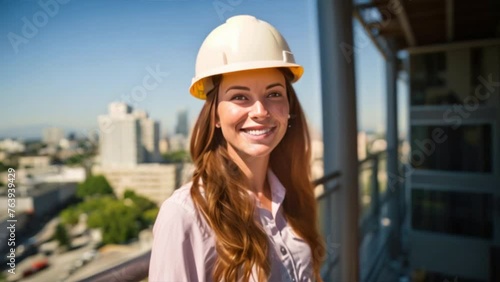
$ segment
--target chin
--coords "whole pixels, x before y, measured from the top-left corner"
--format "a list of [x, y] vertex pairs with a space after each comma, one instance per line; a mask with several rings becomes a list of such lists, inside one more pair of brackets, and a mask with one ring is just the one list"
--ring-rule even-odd
[[269, 156], [273, 150], [275, 146], [273, 147], [266, 146], [262, 145], [251, 145], [249, 146], [241, 149], [239, 148], [235, 148], [237, 153], [243, 158], [264, 158]]
[[251, 152], [246, 151], [242, 152], [247, 156], [253, 158], [261, 158], [268, 157], [271, 153], [272, 151], [270, 150], [268, 151], [249, 151]]

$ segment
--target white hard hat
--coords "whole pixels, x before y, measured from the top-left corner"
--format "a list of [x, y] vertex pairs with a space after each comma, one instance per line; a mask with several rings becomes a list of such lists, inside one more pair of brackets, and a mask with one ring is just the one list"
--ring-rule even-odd
[[201, 99], [206, 99], [206, 95], [213, 87], [211, 76], [226, 73], [253, 69], [282, 67], [290, 70], [294, 76], [292, 82], [296, 81], [303, 75], [303, 67], [295, 63], [294, 57], [287, 43], [278, 30], [266, 22], [247, 15], [242, 15], [229, 18], [225, 23], [219, 26], [208, 35], [201, 46], [197, 56], [195, 73], [190, 88], [190, 93], [194, 96]]

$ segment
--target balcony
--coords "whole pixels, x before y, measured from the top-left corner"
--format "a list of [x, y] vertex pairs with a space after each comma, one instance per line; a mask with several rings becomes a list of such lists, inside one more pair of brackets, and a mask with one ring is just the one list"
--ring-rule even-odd
[[[359, 209], [360, 215], [359, 219], [360, 273], [361, 281], [397, 281], [403, 273], [403, 268], [395, 269], [394, 264], [389, 258], [388, 252], [391, 241], [391, 234], [394, 230], [394, 226], [403, 224], [404, 215], [399, 222], [392, 222], [388, 215], [389, 205], [393, 202], [397, 202], [403, 211], [406, 204], [404, 200], [404, 193], [393, 193], [388, 185], [385, 169], [387, 152], [381, 152], [370, 156], [363, 160], [359, 161]], [[320, 219], [320, 227], [326, 243], [327, 257], [322, 267], [321, 274], [325, 281], [331, 281], [331, 275], [339, 269], [339, 258], [338, 249], [342, 246], [334, 240], [334, 226], [331, 216], [334, 212], [334, 200], [336, 193], [343, 189], [339, 184], [339, 179], [343, 176], [337, 171], [312, 182], [317, 186], [322, 185], [326, 188], [317, 197]], [[95, 281], [111, 282], [116, 281], [140, 281], [146, 279], [148, 274], [150, 251], [140, 256], [82, 280], [86, 282]]]
[[[497, 86], [484, 85], [485, 77], [498, 81], [499, 73], [500, 44], [498, 31], [500, 15], [497, 1], [478, 0], [469, 5], [457, 0], [415, 1], [368, 0], [364, 1], [316, 1], [320, 42], [323, 124], [325, 150], [324, 157], [326, 176], [314, 182], [325, 189], [318, 197], [321, 230], [327, 245], [327, 257], [321, 270], [324, 281], [411, 281], [464, 281], [499, 281], [500, 241], [499, 222], [500, 152], [498, 142], [500, 118]], [[344, 51], [357, 50], [353, 37], [352, 20], [357, 20], [384, 59], [387, 91], [386, 104], [387, 151], [372, 155], [359, 162], [356, 157], [357, 125], [354, 56]], [[478, 110], [470, 110], [459, 116], [461, 130], [448, 129], [450, 140], [419, 165], [406, 166], [400, 163], [399, 142], [399, 110], [397, 81], [403, 72], [409, 102], [407, 129], [412, 135], [408, 140], [411, 152], [419, 153], [418, 140], [420, 135], [426, 140], [433, 136], [434, 128], [454, 127], [443, 116], [447, 112], [474, 99], [470, 92], [482, 85], [483, 89], [492, 89], [492, 99], [477, 104]], [[137, 281], [147, 277], [149, 255], [146, 254], [131, 261], [90, 277], [83, 281]], [[473, 211], [483, 207], [487, 216], [485, 238], [477, 238], [478, 233], [459, 223], [466, 222], [470, 227], [481, 221]], [[454, 221], [451, 227], [443, 228], [444, 223], [450, 218]], [[414, 208], [421, 209], [421, 214], [414, 213]], [[418, 217], [419, 221], [413, 221], [410, 215]]]

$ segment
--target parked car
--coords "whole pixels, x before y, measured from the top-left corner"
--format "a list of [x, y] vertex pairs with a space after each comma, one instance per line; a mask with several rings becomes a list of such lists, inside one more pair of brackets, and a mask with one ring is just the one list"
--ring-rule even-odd
[[23, 271], [23, 277], [27, 277], [32, 275], [48, 267], [49, 265], [48, 260], [46, 259], [39, 259], [41, 260], [34, 261], [31, 266], [31, 267]]

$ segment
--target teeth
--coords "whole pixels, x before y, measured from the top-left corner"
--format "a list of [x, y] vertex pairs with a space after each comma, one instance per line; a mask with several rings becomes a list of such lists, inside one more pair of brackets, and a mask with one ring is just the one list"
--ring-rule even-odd
[[245, 132], [251, 135], [252, 135], [256, 136], [265, 134], [271, 131], [271, 128], [267, 128], [269, 129], [257, 130], [245, 130]]

